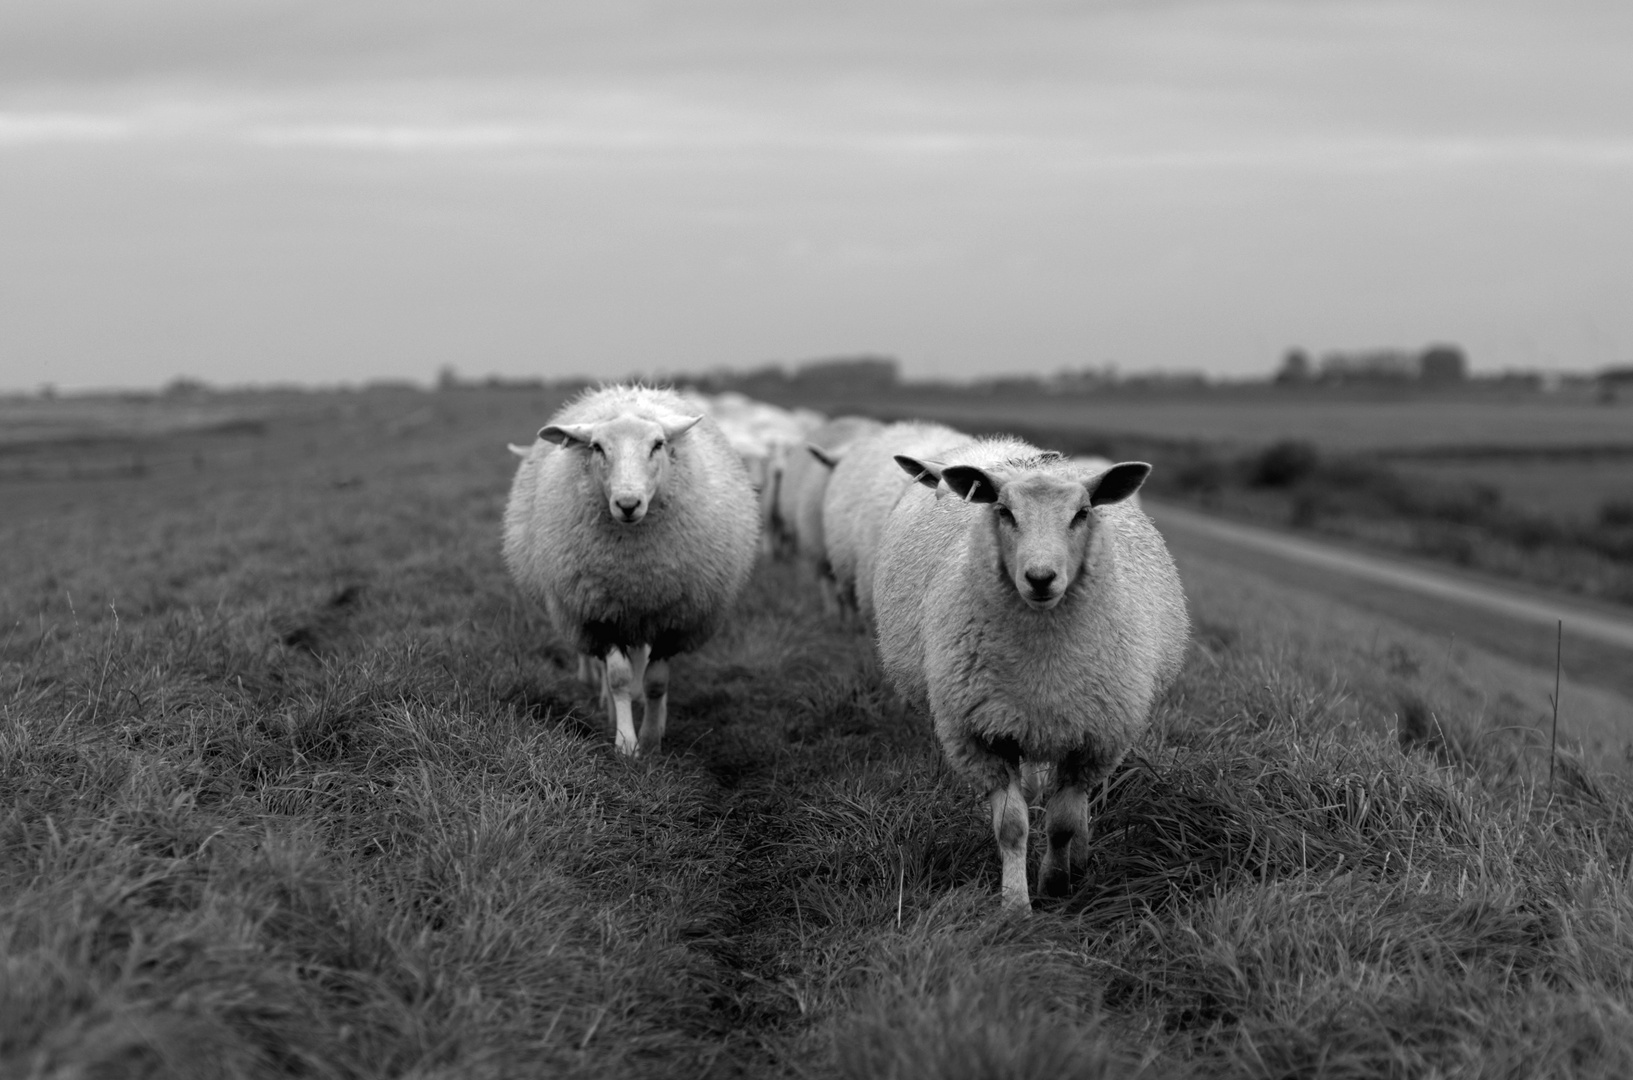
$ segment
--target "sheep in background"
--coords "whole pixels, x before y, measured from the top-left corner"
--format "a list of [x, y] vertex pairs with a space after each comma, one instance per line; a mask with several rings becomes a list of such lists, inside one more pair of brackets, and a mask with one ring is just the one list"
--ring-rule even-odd
[[852, 442], [884, 428], [880, 422], [865, 417], [847, 416], [837, 418], [811, 432], [804, 444], [788, 447], [780, 464], [775, 517], [777, 527], [786, 534], [790, 551], [811, 574], [821, 587], [825, 606], [830, 614], [838, 614], [837, 592], [829, 558], [823, 519], [824, 497], [834, 469]]
[[[580, 677], [604, 660], [600, 681], [619, 750], [626, 755], [649, 754], [659, 747], [665, 727], [670, 657], [700, 646], [718, 630], [753, 569], [758, 527], [755, 496], [744, 468], [716, 423], [673, 392], [642, 387], [610, 386], [589, 392], [559, 409], [517, 469], [504, 517], [504, 558], [520, 589], [543, 603], [557, 631], [581, 654]], [[646, 704], [638, 740], [633, 726], [632, 691], [642, 685]]]
[[791, 538], [776, 516], [776, 495], [781, 479], [781, 466], [791, 448], [801, 445], [808, 434], [825, 422], [822, 414], [803, 408], [791, 410], [749, 398], [735, 391], [715, 395], [688, 393], [685, 399], [715, 419], [744, 463], [760, 499], [762, 550], [768, 556], [781, 557], [791, 552]]
[[969, 436], [939, 424], [909, 421], [894, 423], [850, 443], [834, 469], [823, 498], [822, 520], [828, 557], [841, 607], [853, 611], [865, 622], [873, 617], [873, 576], [880, 536], [890, 512], [912, 482], [894, 462], [895, 455], [933, 457], [969, 440]]
[[1039, 871], [1038, 892], [1057, 896], [1078, 887], [1087, 864], [1089, 793], [1119, 762], [1147, 725], [1153, 705], [1180, 672], [1190, 624], [1180, 581], [1161, 536], [1132, 498], [1151, 470], [1145, 463], [1125, 462], [1106, 469], [1087, 468], [1014, 439], [974, 441], [947, 454], [948, 464], [902, 455], [899, 466], [922, 483], [903, 496], [889, 518], [881, 548], [875, 588], [880, 656], [889, 679], [912, 705], [929, 711], [948, 759], [987, 790], [1001, 860], [1003, 904], [1013, 909], [1029, 907], [1026, 867], [1028, 817], [1022, 767], [1030, 766], [1049, 784], [1045, 824], [1048, 847]]

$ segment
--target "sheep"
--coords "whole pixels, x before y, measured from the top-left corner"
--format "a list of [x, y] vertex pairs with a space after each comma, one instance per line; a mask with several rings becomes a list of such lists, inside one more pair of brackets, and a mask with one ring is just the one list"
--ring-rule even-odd
[[805, 408], [791, 410], [751, 399], [739, 393], [728, 392], [717, 395], [690, 394], [687, 399], [716, 420], [748, 469], [752, 483], [760, 497], [762, 550], [766, 556], [783, 557], [791, 552], [792, 539], [776, 515], [776, 494], [780, 480], [780, 469], [791, 448], [802, 444], [806, 436], [825, 421], [821, 414]]
[[772, 516], [775, 525], [786, 537], [788, 550], [806, 568], [822, 587], [825, 606], [832, 615], [838, 612], [834, 583], [823, 526], [823, 500], [834, 468], [852, 442], [884, 427], [880, 422], [865, 417], [847, 416], [837, 418], [811, 432], [805, 443], [787, 448], [778, 465], [775, 509]]
[[873, 615], [873, 576], [879, 538], [892, 508], [912, 483], [893, 462], [894, 455], [933, 456], [969, 440], [969, 436], [942, 425], [918, 421], [893, 423], [849, 443], [834, 469], [823, 498], [822, 519], [828, 557], [840, 605], [866, 623]]
[[884, 531], [875, 587], [879, 653], [888, 679], [912, 706], [929, 713], [949, 762], [985, 786], [1001, 860], [1003, 906], [1029, 909], [1026, 857], [1028, 830], [1026, 780], [1042, 776], [1047, 787], [1045, 827], [1048, 846], [1037, 876], [1040, 895], [1063, 895], [1079, 886], [1087, 864], [1089, 792], [1116, 767], [1147, 725], [1153, 705], [1179, 673], [1189, 638], [1189, 619], [1181, 583], [1163, 540], [1133, 497], [1151, 470], [1144, 462], [1122, 462], [1104, 470], [1062, 459], [1015, 439], [973, 441], [945, 455], [950, 464], [902, 455], [896, 461], [919, 482], [895, 507]]
[[[580, 677], [598, 673], [619, 752], [631, 757], [657, 752], [666, 726], [669, 658], [700, 646], [719, 629], [753, 569], [758, 537], [757, 503], [745, 469], [714, 420], [697, 414], [673, 391], [615, 384], [591, 391], [562, 407], [543, 428], [516, 472], [505, 514], [503, 549], [506, 565], [521, 590], [544, 605], [555, 628], [580, 654]], [[634, 728], [631, 696], [636, 685], [644, 687], [644, 716], [638, 739]]]

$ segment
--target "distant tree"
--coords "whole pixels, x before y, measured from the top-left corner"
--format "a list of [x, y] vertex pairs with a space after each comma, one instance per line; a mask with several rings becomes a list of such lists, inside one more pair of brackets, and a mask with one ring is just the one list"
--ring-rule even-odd
[[793, 381], [806, 388], [857, 390], [887, 390], [895, 388], [899, 381], [899, 361], [888, 357], [861, 356], [814, 360], [799, 365], [794, 374]]
[[1419, 356], [1419, 379], [1427, 383], [1442, 383], [1463, 382], [1467, 377], [1467, 363], [1465, 354], [1459, 346], [1448, 344], [1435, 344], [1426, 348]]
[[1417, 379], [1419, 372], [1419, 357], [1407, 350], [1392, 348], [1375, 348], [1356, 351], [1334, 351], [1323, 355], [1320, 364], [1320, 377], [1323, 381], [1343, 384], [1405, 382]]
[[1293, 384], [1308, 382], [1312, 374], [1312, 364], [1308, 355], [1304, 350], [1295, 347], [1287, 351], [1283, 358], [1282, 366], [1275, 376], [1274, 381], [1278, 383]]
[[207, 395], [210, 388], [201, 380], [193, 377], [183, 376], [177, 376], [164, 386], [162, 393], [164, 397], [171, 398], [192, 398]]

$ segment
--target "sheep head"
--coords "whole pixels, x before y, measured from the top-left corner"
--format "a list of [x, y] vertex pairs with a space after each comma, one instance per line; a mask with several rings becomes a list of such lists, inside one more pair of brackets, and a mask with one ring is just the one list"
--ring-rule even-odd
[[636, 525], [645, 518], [672, 465], [672, 443], [701, 420], [701, 416], [659, 420], [627, 414], [594, 423], [550, 425], [540, 429], [539, 438], [587, 454], [587, 468], [606, 498], [610, 517], [620, 525]]
[[1088, 560], [1099, 522], [1095, 507], [1123, 501], [1138, 490], [1151, 470], [1147, 463], [1126, 461], [1084, 481], [1055, 469], [1026, 470], [1011, 476], [969, 465], [951, 465], [941, 469], [941, 478], [954, 493], [968, 502], [988, 506], [999, 568], [1030, 609], [1047, 612], [1060, 603]]

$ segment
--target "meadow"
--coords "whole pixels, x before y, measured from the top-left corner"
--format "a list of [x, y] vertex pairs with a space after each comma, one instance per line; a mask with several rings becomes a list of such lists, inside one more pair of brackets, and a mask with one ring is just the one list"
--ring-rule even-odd
[[[1633, 1076], [1633, 810], [1622, 778], [1572, 752], [1549, 758], [1547, 677], [1397, 624], [1361, 617], [1180, 553], [1197, 633], [1187, 668], [1141, 745], [1099, 795], [1090, 883], [1022, 918], [999, 913], [996, 855], [982, 795], [945, 767], [924, 717], [907, 714], [882, 683], [867, 639], [823, 616], [813, 588], [785, 564], [762, 564], [728, 633], [675, 665], [670, 735], [655, 761], [623, 761], [543, 617], [513, 593], [498, 558], [498, 521], [513, 462], [504, 443], [526, 440], [557, 402], [551, 392], [380, 390], [239, 402], [256, 423], [163, 430], [142, 438], [143, 467], [0, 479], [0, 1010], [0, 1075], [32, 1077], [1206, 1077]], [[1569, 735], [1586, 707], [1626, 715], [1627, 701], [1566, 681], [1560, 727]]]
[[939, 414], [971, 423], [1027, 424], [1042, 427], [1078, 426], [1112, 436], [1139, 436], [1174, 441], [1204, 441], [1242, 450], [1285, 440], [1306, 440], [1331, 451], [1380, 453], [1415, 452], [1448, 448], [1502, 448], [1541, 451], [1569, 447], [1633, 447], [1633, 401], [1603, 401], [1588, 393], [1569, 391], [1549, 393], [1479, 387], [1424, 389], [1407, 386], [1317, 386], [1295, 388], [1260, 385], [1182, 391], [1115, 388], [1097, 393], [1006, 398], [1001, 395], [921, 395], [918, 401]]
[[1238, 519], [1306, 531], [1633, 608], [1633, 404], [1575, 391], [1546, 393], [1475, 386], [1459, 389], [1320, 387], [1292, 388], [1258, 385], [1196, 391], [1119, 389], [1096, 394], [1056, 396], [910, 392], [871, 401], [835, 401], [829, 407], [856, 407], [883, 416], [929, 416], [979, 433], [1009, 431], [1072, 452], [1147, 460], [1157, 466], [1150, 491]]

